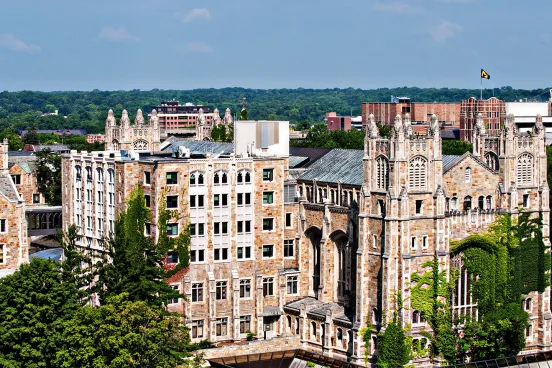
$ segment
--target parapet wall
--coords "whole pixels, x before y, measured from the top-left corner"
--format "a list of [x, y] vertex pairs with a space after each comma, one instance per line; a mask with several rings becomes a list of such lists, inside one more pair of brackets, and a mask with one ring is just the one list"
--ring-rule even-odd
[[258, 354], [283, 351], [290, 350], [294, 350], [299, 348], [303, 345], [298, 337], [291, 336], [289, 337], [280, 337], [267, 340], [261, 340], [239, 343], [235, 343], [223, 346], [217, 348], [201, 350], [201, 352], [205, 353], [205, 359], [209, 359], [231, 357], [252, 354]]

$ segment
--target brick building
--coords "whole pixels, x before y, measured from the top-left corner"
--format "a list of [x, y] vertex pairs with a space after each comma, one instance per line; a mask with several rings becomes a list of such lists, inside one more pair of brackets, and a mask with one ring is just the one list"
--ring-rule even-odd
[[371, 102], [362, 104], [362, 118], [363, 126], [367, 125], [368, 117], [373, 114], [377, 123], [392, 126], [395, 118], [398, 114], [404, 119], [405, 114], [409, 114], [414, 132], [425, 134], [429, 124], [431, 116], [434, 114], [439, 117], [439, 125], [441, 129], [457, 129], [460, 125], [460, 103], [451, 103], [435, 102], [431, 103], [421, 102], [413, 102], [407, 97], [393, 97], [391, 102]]
[[506, 117], [506, 107], [505, 102], [495, 97], [492, 97], [486, 100], [479, 100], [474, 97], [461, 101], [460, 122], [460, 139], [472, 142], [472, 135], [478, 115], [480, 113], [488, 133], [494, 135], [499, 134]]
[[339, 130], [350, 131], [351, 129], [351, 116], [339, 116], [334, 112], [327, 112], [326, 115], [325, 120], [329, 131], [335, 131]]
[[[521, 133], [512, 116], [506, 118], [506, 127], [497, 134], [490, 134], [481, 118], [476, 120], [472, 136], [473, 152], [458, 156], [442, 155], [439, 118], [431, 115], [426, 134], [416, 134], [407, 112], [394, 118], [390, 138], [380, 138], [374, 115], [367, 115], [364, 150], [293, 149], [289, 157], [287, 143], [287, 125], [275, 122], [238, 122], [235, 145], [207, 142], [173, 141], [164, 154], [144, 152], [124, 158], [120, 152], [71, 153], [63, 158], [64, 198], [70, 199], [64, 207], [65, 227], [75, 221], [83, 230], [83, 243], [101, 250], [100, 231], [111, 230], [110, 219], [124, 207], [124, 200], [135, 185], [142, 185], [154, 219], [161, 193], [167, 189], [166, 206], [179, 210], [183, 218], [170, 226], [170, 231], [177, 234], [189, 218], [192, 225], [191, 266], [167, 281], [186, 295], [186, 300], [172, 300], [167, 308], [185, 313], [194, 342], [206, 338], [216, 342], [242, 340], [249, 330], [260, 336], [298, 336], [305, 347], [364, 365], [365, 348], [371, 357], [375, 344], [365, 345], [359, 331], [370, 324], [375, 332], [391, 317], [395, 307], [391, 299], [401, 289], [404, 297], [403, 323], [412, 325], [409, 335], [425, 344], [420, 330], [430, 328], [410, 304], [411, 275], [424, 270], [423, 263], [437, 256], [446, 271], [453, 265], [461, 270], [452, 307], [460, 313], [472, 313], [477, 307], [470, 296], [468, 275], [459, 258], [450, 256], [450, 242], [487, 229], [499, 213], [510, 212], [515, 218], [521, 210], [543, 215], [543, 235], [549, 239], [549, 211], [544, 130], [541, 117], [537, 115], [531, 133]], [[548, 350], [552, 347], [549, 292], [527, 295], [523, 304], [530, 315], [526, 348]], [[429, 357], [421, 357], [412, 362], [417, 365], [427, 364]], [[168, 254], [167, 263], [176, 262], [175, 254]], [[155, 236], [155, 227], [153, 222], [148, 231]], [[101, 179], [107, 169], [109, 179]]]
[[196, 105], [189, 103], [182, 105], [177, 101], [164, 101], [158, 106], [151, 107], [158, 112], [160, 133], [164, 137], [171, 135], [193, 135], [197, 133], [196, 126], [201, 125], [211, 127], [220, 123], [227, 125], [231, 124], [232, 116], [229, 108], [226, 109], [224, 117], [221, 119], [219, 110], [216, 107], [213, 111], [212, 107], [203, 105]]

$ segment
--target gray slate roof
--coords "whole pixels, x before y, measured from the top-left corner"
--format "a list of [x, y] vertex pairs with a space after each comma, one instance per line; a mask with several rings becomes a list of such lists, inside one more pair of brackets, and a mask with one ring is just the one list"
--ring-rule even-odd
[[461, 155], [443, 155], [443, 172], [447, 171], [459, 162], [461, 161], [462, 157]]
[[200, 141], [196, 141], [180, 140], [178, 141], [173, 141], [170, 145], [163, 149], [163, 152], [172, 152], [178, 150], [178, 147], [181, 146], [187, 147], [193, 153], [210, 153], [217, 154], [222, 153], [229, 154], [233, 152], [234, 148], [232, 143], [222, 142]]
[[315, 180], [322, 182], [336, 183], [341, 180], [344, 184], [361, 186], [363, 181], [363, 150], [333, 149], [320, 158], [311, 165], [308, 168], [297, 180]]
[[305, 163], [310, 159], [308, 157], [298, 156], [290, 156], [289, 159], [289, 168], [294, 168], [302, 166]]
[[32, 173], [36, 168], [36, 156], [32, 155], [27, 155], [29, 156], [9, 156], [8, 160], [9, 162], [8, 167], [10, 168], [14, 166], [14, 165], [18, 165], [27, 173]]
[[17, 202], [20, 199], [18, 194], [13, 184], [13, 182], [9, 174], [1, 174], [0, 177], [0, 192], [3, 194], [11, 201]]

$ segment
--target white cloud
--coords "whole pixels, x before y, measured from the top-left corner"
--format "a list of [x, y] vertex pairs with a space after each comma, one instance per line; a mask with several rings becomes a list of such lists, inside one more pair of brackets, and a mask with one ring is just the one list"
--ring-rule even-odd
[[186, 52], [195, 53], [209, 53], [213, 52], [213, 48], [209, 45], [205, 43], [199, 42], [195, 42], [193, 43], [189, 43], [185, 46], [185, 50]]
[[37, 45], [33, 44], [29, 44], [17, 38], [11, 34], [0, 34], [0, 46], [7, 49], [18, 52], [31, 53], [35, 53], [40, 51], [41, 47]]
[[412, 15], [421, 14], [425, 12], [424, 8], [417, 6], [413, 6], [410, 4], [403, 2], [378, 2], [374, 4], [374, 10], [384, 12], [391, 13], [408, 15]]
[[444, 42], [448, 39], [455, 36], [465, 28], [455, 23], [448, 21], [444, 20], [430, 30], [430, 34], [435, 41], [440, 42]]
[[182, 19], [183, 22], [190, 22], [198, 20], [208, 20], [212, 19], [212, 14], [208, 9], [202, 8], [196, 8], [191, 10], [184, 15]]
[[99, 39], [106, 40], [113, 42], [122, 43], [133, 43], [141, 40], [137, 37], [132, 35], [123, 27], [118, 28], [106, 26], [102, 28], [98, 37]]

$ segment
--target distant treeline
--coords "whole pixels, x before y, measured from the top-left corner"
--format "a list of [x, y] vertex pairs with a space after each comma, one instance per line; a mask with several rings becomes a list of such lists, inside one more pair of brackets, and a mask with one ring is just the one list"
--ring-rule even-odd
[[[402, 87], [402, 88], [383, 88], [370, 90], [354, 89], [271, 89], [267, 90], [236, 88], [181, 90], [119, 91], [105, 91], [37, 92], [25, 91], [0, 93], [0, 130], [9, 127], [19, 130], [32, 126], [42, 129], [59, 129], [82, 128], [87, 129], [90, 133], [103, 132], [105, 118], [110, 107], [119, 117], [123, 108], [127, 109], [132, 118], [138, 108], [148, 112], [163, 100], [177, 100], [183, 103], [190, 102], [218, 107], [221, 112], [229, 106], [234, 114], [240, 111], [243, 96], [247, 101], [247, 108], [250, 119], [288, 120], [293, 124], [305, 122], [309, 124], [323, 121], [326, 112], [334, 111], [341, 115], [360, 115], [362, 102], [389, 102], [391, 96], [408, 96], [415, 102], [457, 102], [472, 96], [479, 96], [479, 90], [471, 89]], [[545, 101], [549, 98], [548, 88], [533, 90], [521, 90], [506, 86], [494, 89], [494, 96], [509, 102], [522, 99]], [[42, 113], [60, 111], [58, 116], [41, 116]], [[488, 98], [493, 95], [493, 90], [484, 90], [483, 97]]]

